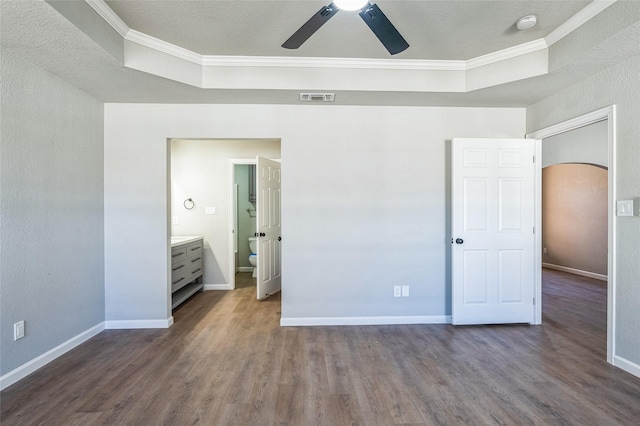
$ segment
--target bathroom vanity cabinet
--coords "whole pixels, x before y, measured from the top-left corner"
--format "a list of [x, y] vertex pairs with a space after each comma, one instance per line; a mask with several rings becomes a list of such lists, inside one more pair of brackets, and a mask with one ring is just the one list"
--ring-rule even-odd
[[203, 277], [203, 241], [202, 237], [172, 237], [171, 246], [171, 281], [172, 309], [174, 309], [194, 294], [203, 288], [202, 275]]

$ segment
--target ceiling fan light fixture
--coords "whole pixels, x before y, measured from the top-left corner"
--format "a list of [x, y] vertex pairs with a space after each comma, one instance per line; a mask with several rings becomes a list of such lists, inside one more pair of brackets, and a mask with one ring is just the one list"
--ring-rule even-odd
[[330, 5], [324, 6], [317, 12], [290, 37], [282, 45], [283, 48], [292, 49], [297, 49], [304, 43], [333, 16], [342, 8], [347, 8], [354, 11], [359, 10], [358, 14], [387, 50], [392, 56], [407, 49], [409, 45], [399, 32], [376, 4], [372, 4], [365, 0], [334, 0]]
[[522, 17], [516, 21], [516, 26], [518, 30], [526, 30], [531, 28], [535, 26], [537, 22], [537, 16], [535, 15], [528, 15], [523, 17]]
[[334, 0], [333, 3], [341, 10], [351, 11], [360, 10], [368, 3], [368, 0]]

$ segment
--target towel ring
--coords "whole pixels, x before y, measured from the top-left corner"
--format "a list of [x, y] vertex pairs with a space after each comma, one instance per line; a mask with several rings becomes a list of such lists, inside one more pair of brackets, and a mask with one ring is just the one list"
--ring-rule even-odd
[[183, 203], [183, 207], [184, 205], [185, 209], [190, 210], [194, 208], [195, 204], [192, 198], [187, 198]]

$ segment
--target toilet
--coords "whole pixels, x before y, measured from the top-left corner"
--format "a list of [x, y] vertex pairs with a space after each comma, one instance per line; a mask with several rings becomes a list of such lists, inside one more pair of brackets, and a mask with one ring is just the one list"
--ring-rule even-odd
[[257, 277], [257, 268], [256, 270], [257, 262], [257, 257], [256, 253], [257, 247], [257, 238], [253, 237], [252, 236], [249, 240], [250, 253], [251, 253], [248, 259], [250, 264], [253, 266], [253, 270], [252, 277]]

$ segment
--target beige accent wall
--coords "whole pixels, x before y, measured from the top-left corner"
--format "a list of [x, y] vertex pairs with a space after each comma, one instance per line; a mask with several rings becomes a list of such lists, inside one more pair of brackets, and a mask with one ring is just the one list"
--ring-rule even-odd
[[607, 276], [607, 207], [608, 187], [607, 170], [598, 166], [583, 164], [557, 164], [543, 169], [542, 176], [543, 199], [542, 206], [543, 236], [543, 262]]

